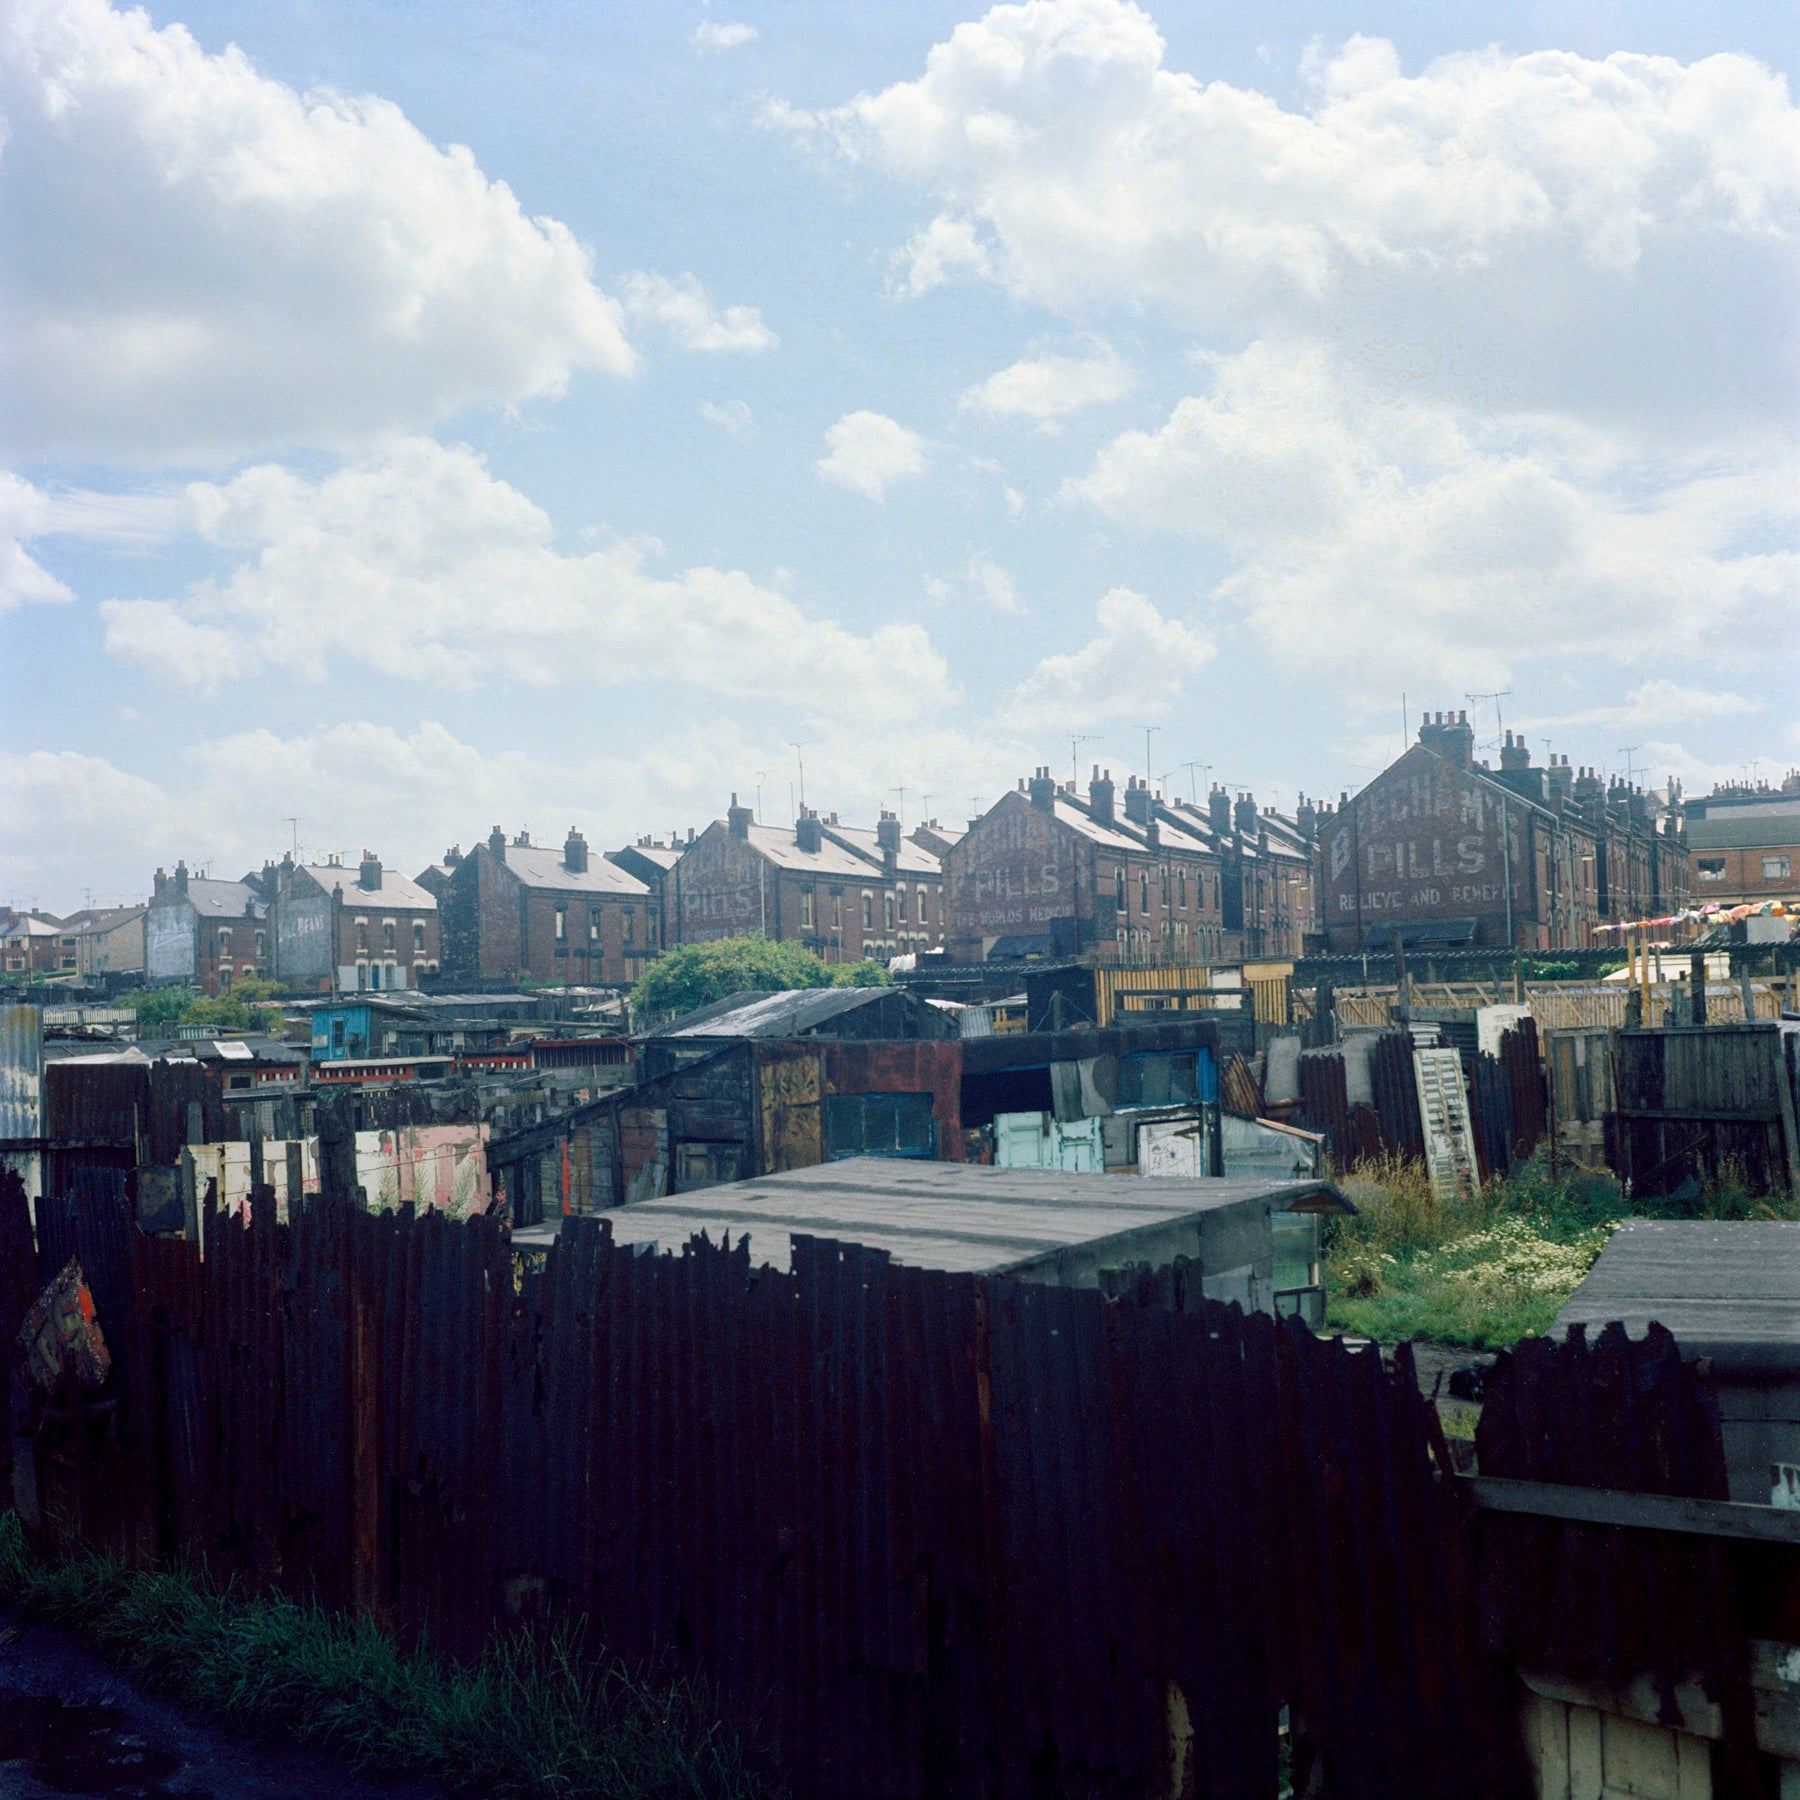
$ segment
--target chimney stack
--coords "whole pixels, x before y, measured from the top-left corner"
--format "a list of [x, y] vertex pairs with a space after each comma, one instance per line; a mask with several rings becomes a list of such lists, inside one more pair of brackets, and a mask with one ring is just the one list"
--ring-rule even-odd
[[1124, 808], [1127, 819], [1141, 828], [1149, 828], [1154, 816], [1154, 797], [1147, 783], [1141, 783], [1136, 776], [1128, 777], [1127, 789], [1124, 798]]
[[565, 869], [571, 873], [585, 873], [589, 865], [589, 848], [584, 836], [572, 825], [564, 845], [563, 862]]
[[507, 842], [502, 828], [497, 825], [492, 828], [486, 844], [493, 855], [503, 862], [506, 856]]
[[753, 821], [752, 809], [741, 807], [738, 803], [737, 793], [731, 794], [731, 801], [727, 815], [728, 828], [730, 835], [741, 840], [747, 840], [750, 826]]
[[379, 860], [366, 848], [362, 855], [359, 869], [358, 886], [365, 891], [374, 892], [379, 890], [382, 884], [382, 866]]
[[174, 889], [179, 894], [185, 896], [188, 890], [188, 870], [184, 858], [177, 862], [173, 880]]
[[1299, 797], [1295, 818], [1297, 830], [1304, 841], [1311, 843], [1316, 839], [1319, 817], [1318, 808], [1302, 793]]
[[155, 870], [153, 881], [153, 898], [160, 898], [166, 891], [168, 884], [168, 878], [163, 868], [159, 867]]
[[1111, 826], [1115, 815], [1115, 788], [1108, 769], [1103, 775], [1097, 763], [1092, 769], [1089, 792], [1089, 809], [1094, 820], [1102, 825]]
[[1219, 837], [1229, 836], [1231, 829], [1231, 802], [1229, 792], [1218, 784], [1212, 784], [1209, 789], [1208, 806], [1208, 818], [1211, 829]]
[[1531, 765], [1530, 752], [1522, 733], [1516, 737], [1509, 729], [1504, 735], [1500, 764], [1502, 771], [1516, 771], [1529, 769]]
[[1259, 813], [1252, 794], [1243, 793], [1238, 796], [1233, 812], [1234, 829], [1242, 836], [1255, 837], [1259, 827]]
[[1547, 795], [1552, 805], [1560, 809], [1571, 801], [1573, 789], [1573, 776], [1566, 756], [1558, 758], [1553, 752], [1546, 777]]
[[1454, 712], [1429, 715], [1422, 721], [1419, 733], [1419, 744], [1460, 768], [1469, 770], [1473, 765], [1474, 732], [1467, 722], [1466, 712]]
[[1056, 785], [1047, 766], [1036, 769], [1028, 787], [1029, 800], [1032, 807], [1045, 812], [1053, 812], [1056, 790]]
[[819, 853], [822, 846], [822, 827], [817, 812], [811, 809], [801, 808], [795, 823], [796, 846], [803, 852], [810, 855]]

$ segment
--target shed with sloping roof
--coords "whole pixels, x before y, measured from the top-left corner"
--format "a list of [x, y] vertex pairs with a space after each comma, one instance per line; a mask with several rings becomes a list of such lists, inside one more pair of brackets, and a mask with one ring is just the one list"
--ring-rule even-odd
[[1686, 1360], [1709, 1359], [1719, 1395], [1732, 1499], [1769, 1505], [1777, 1489], [1787, 1489], [1787, 1504], [1800, 1504], [1800, 1221], [1629, 1220], [1622, 1224], [1550, 1328], [1559, 1339], [1579, 1325], [1591, 1339], [1615, 1319], [1635, 1338], [1657, 1321], [1675, 1336]]

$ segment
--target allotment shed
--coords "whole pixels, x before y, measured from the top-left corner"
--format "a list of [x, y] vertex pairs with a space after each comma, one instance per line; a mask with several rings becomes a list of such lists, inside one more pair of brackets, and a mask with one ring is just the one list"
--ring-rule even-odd
[[1330, 1183], [1320, 1180], [1280, 1183], [1197, 1178], [1145, 1182], [1052, 1170], [859, 1158], [785, 1172], [615, 1209], [607, 1213], [615, 1240], [674, 1252], [702, 1231], [715, 1241], [748, 1235], [752, 1259], [786, 1269], [797, 1235], [853, 1242], [889, 1253], [899, 1263], [954, 1272], [1008, 1275], [1053, 1285], [1097, 1287], [1109, 1272], [1167, 1268], [1183, 1257], [1198, 1264], [1205, 1295], [1269, 1313], [1276, 1309], [1272, 1213], [1353, 1210]]
[[1686, 1359], [1710, 1358], [1717, 1387], [1732, 1500], [1800, 1507], [1800, 1222], [1631, 1220], [1622, 1225], [1550, 1328], [1560, 1338], [1579, 1323], [1593, 1340], [1606, 1323], [1619, 1320], [1634, 1337], [1658, 1321], [1675, 1336]]

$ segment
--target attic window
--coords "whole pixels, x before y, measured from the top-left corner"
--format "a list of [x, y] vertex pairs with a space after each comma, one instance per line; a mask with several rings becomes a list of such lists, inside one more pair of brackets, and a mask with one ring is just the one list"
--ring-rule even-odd
[[1697, 859], [1696, 866], [1701, 881], [1723, 881], [1726, 877], [1725, 859], [1721, 857], [1702, 857]]

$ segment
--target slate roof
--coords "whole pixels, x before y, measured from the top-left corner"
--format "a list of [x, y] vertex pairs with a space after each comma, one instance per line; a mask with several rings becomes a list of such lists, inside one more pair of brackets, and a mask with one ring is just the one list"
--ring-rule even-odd
[[1728, 849], [1789, 849], [1800, 843], [1800, 811], [1785, 816], [1774, 814], [1708, 816], [1688, 820], [1685, 825], [1685, 843], [1690, 852]]
[[866, 881], [880, 879], [879, 861], [872, 865], [868, 859], [828, 836], [822, 836], [818, 852], [804, 851], [796, 840], [792, 829], [752, 823], [748, 828], [748, 843], [777, 867], [799, 873], [808, 873], [826, 877], [836, 876]]
[[384, 866], [379, 889], [362, 888], [359, 879], [359, 865], [302, 865], [300, 869], [328, 893], [340, 893], [346, 906], [386, 907], [401, 910], [435, 911], [438, 904], [434, 894], [414, 880]]
[[249, 916], [260, 918], [266, 916], [267, 904], [246, 883], [189, 876], [186, 887], [186, 898], [203, 918], [237, 919]]
[[[824, 824], [821, 829], [827, 838], [835, 838], [868, 859], [878, 871], [884, 866], [882, 849], [875, 829]], [[897, 869], [902, 875], [923, 875], [942, 878], [942, 868], [938, 856], [923, 846], [911, 842], [903, 837], [898, 848]]]
[[580, 893], [646, 900], [651, 894], [647, 885], [602, 855], [590, 854], [585, 871], [568, 870], [560, 847], [507, 845], [504, 864], [527, 887], [539, 891]]

